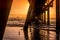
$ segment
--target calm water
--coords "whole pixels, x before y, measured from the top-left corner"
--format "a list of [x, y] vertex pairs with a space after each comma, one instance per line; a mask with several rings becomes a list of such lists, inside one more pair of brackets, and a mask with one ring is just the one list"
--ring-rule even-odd
[[[3, 40], [24, 40], [24, 34], [22, 29], [24, 28], [18, 27], [6, 27], [4, 35]], [[20, 36], [19, 33], [18, 32], [20, 32]]]
[[[25, 39], [24, 36], [23, 27], [6, 27], [4, 35], [3, 40], [24, 40]], [[55, 40], [56, 34], [55, 32], [51, 31], [48, 32], [50, 33], [49, 35], [50, 39], [49, 37], [50, 40]], [[30, 27], [28, 33], [29, 31], [29, 39], [31, 39], [30, 31]], [[47, 34], [47, 32], [45, 31], [46, 36]], [[20, 36], [19, 34], [20, 31]]]

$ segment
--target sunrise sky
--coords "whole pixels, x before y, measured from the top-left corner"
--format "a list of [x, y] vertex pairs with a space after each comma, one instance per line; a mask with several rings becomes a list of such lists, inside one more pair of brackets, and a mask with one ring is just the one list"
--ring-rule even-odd
[[[21, 18], [26, 18], [27, 12], [28, 12], [29, 4], [28, 0], [13, 0], [13, 2], [11, 8], [10, 14], [9, 17], [17, 17], [17, 16]], [[56, 4], [55, 6], [56, 0], [54, 0], [53, 6], [54, 7], [50, 8], [50, 16], [51, 18], [55, 18], [56, 12], [55, 8], [56, 10]]]

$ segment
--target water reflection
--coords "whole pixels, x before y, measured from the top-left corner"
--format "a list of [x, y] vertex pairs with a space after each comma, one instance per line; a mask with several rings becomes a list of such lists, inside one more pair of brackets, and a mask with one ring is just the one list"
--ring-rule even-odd
[[55, 32], [56, 28], [53, 32], [53, 29], [46, 29], [48, 28], [42, 30], [41, 28], [40, 32], [41, 38], [44, 40], [56, 40], [56, 30]]
[[[23, 27], [6, 27], [6, 29], [4, 35], [3, 40], [25, 40], [24, 36]], [[49, 40], [56, 40], [56, 32], [54, 31], [49, 31]], [[41, 30], [41, 35], [39, 36], [44, 35], [46, 36], [42, 37], [45, 39], [43, 40], [47, 40], [47, 31], [43, 30]], [[32, 37], [30, 30], [30, 28], [28, 28], [28, 30], [29, 40], [31, 40], [31, 35]], [[20, 30], [20, 35], [18, 35], [18, 33]], [[33, 32], [33, 27], [31, 31]]]

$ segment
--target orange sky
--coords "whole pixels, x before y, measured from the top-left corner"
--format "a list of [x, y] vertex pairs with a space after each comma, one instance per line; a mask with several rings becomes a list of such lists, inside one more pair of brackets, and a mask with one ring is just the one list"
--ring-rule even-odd
[[13, 0], [13, 1], [10, 13], [9, 17], [17, 17], [17, 16], [21, 17], [25, 17], [28, 11], [29, 5], [28, 1], [26, 0]]
[[[19, 16], [20, 17], [25, 18], [28, 11], [29, 5], [28, 1], [26, 0], [13, 0], [13, 1], [10, 13], [9, 17], [15, 17]], [[55, 18], [56, 9], [55, 11], [56, 7], [55, 3], [57, 2], [54, 2], [54, 3], [54, 4], [52, 8], [49, 9], [51, 9], [50, 11], [50, 15], [51, 19], [52, 17]], [[53, 0], [55, 1], [56, 1], [57, 0]]]
[[50, 8], [50, 17], [52, 18], [56, 18], [56, 0], [54, 0], [53, 5], [54, 6]]

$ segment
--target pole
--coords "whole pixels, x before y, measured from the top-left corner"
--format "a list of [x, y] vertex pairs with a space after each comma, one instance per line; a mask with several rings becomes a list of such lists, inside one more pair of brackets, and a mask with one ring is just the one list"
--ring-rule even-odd
[[9, 14], [12, 3], [13, 0], [0, 0], [0, 40], [4, 39], [3, 38], [3, 37], [5, 30], [6, 25]]

